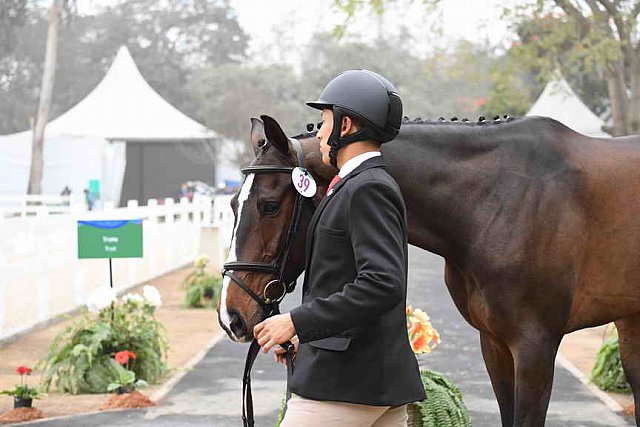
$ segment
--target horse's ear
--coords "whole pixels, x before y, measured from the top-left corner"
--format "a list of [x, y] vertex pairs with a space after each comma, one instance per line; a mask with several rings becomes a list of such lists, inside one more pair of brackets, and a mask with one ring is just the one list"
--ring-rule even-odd
[[257, 157], [259, 151], [266, 143], [265, 127], [263, 121], [257, 118], [251, 118], [251, 128], [250, 137], [254, 153]]
[[261, 118], [264, 124], [265, 133], [268, 141], [282, 153], [286, 155], [289, 153], [289, 140], [288, 138], [276, 120], [266, 115], [261, 115]]

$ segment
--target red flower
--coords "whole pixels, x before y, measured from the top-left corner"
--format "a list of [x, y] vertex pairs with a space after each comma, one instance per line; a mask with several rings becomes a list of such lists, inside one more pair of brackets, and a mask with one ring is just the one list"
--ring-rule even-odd
[[116, 353], [114, 357], [117, 362], [122, 365], [123, 365], [127, 364], [129, 360], [129, 356], [128, 351], [121, 351]]
[[20, 375], [30, 374], [32, 371], [32, 369], [25, 366], [19, 366], [16, 368], [16, 372]]
[[129, 357], [134, 360], [138, 359], [137, 358], [136, 354], [133, 352], [127, 350], [126, 352]]

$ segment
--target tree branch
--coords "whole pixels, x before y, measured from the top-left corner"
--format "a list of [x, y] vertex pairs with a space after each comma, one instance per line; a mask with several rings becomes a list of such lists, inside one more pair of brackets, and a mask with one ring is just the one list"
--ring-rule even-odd
[[636, 2], [632, 10], [630, 15], [630, 19], [635, 20], [638, 16], [640, 13], [640, 0]]
[[589, 21], [581, 12], [581, 11], [568, 0], [554, 0], [557, 6], [561, 8], [566, 14], [574, 18], [578, 23], [580, 27], [582, 37], [589, 31], [591, 25]]

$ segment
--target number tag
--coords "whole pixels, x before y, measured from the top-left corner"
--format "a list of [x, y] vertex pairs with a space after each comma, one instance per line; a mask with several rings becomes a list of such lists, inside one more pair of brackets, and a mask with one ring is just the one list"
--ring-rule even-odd
[[317, 186], [313, 177], [307, 170], [299, 167], [295, 167], [292, 172], [292, 182], [296, 190], [303, 196], [309, 198], [315, 196], [317, 188]]

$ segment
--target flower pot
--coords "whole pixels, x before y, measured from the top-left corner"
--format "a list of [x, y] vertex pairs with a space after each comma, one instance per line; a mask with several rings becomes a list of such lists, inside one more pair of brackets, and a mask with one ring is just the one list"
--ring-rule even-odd
[[27, 407], [29, 408], [32, 407], [32, 398], [23, 398], [16, 396], [14, 396], [14, 408]]
[[130, 386], [119, 386], [117, 390], [117, 394], [119, 395], [127, 393], [130, 393], [134, 391], [134, 387]]

